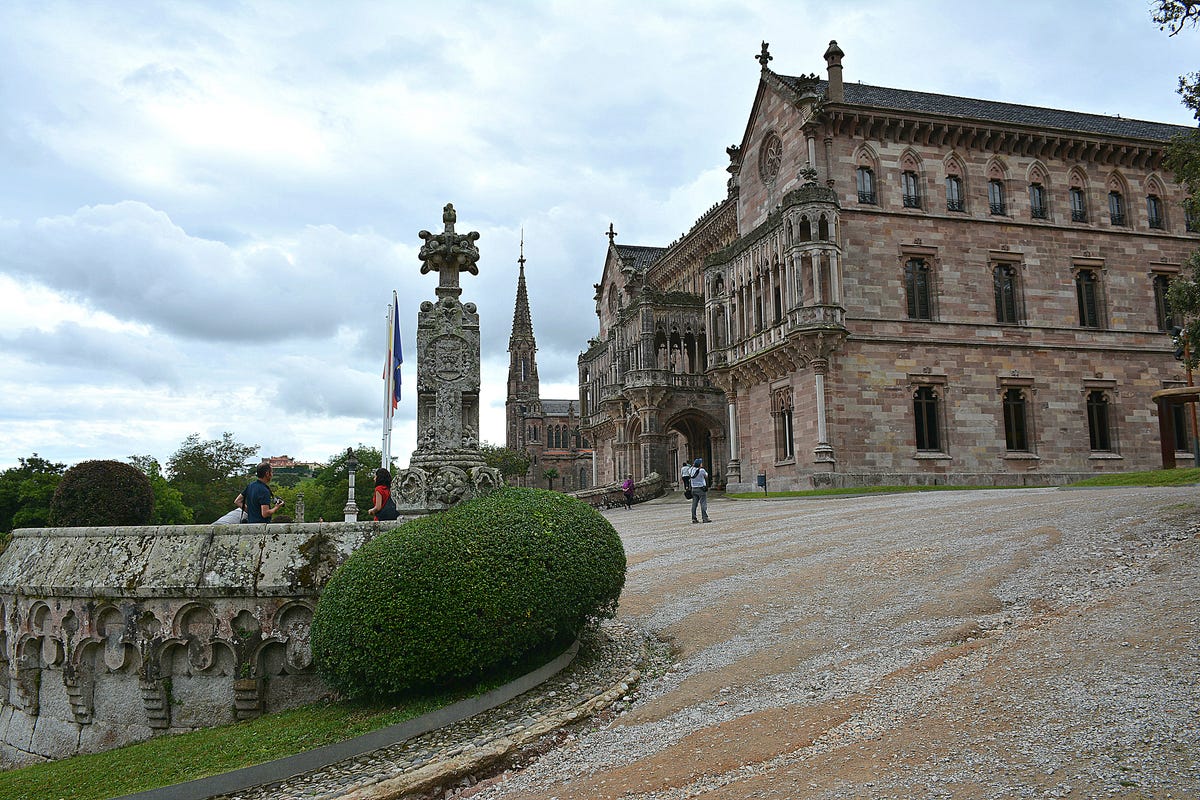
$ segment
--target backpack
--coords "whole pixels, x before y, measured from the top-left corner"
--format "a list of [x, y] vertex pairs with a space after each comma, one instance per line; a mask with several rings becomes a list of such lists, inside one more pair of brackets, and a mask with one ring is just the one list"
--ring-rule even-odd
[[380, 521], [389, 521], [398, 519], [399, 513], [393, 498], [390, 495], [387, 500], [378, 513], [376, 518]]

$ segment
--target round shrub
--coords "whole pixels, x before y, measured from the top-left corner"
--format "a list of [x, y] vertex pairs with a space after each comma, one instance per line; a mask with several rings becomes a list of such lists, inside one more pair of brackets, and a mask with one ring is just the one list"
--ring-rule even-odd
[[154, 507], [154, 494], [149, 478], [140, 470], [128, 463], [109, 460], [84, 461], [67, 470], [57, 485], [50, 506], [48, 524], [53, 527], [72, 527], [146, 525], [152, 518]]
[[506, 487], [438, 514], [421, 518], [381, 534], [358, 550], [334, 573], [321, 594], [312, 623], [312, 645], [317, 669], [326, 682], [351, 698], [378, 697], [482, 676], [552, 642], [576, 636], [588, 620], [613, 616], [624, 583], [626, 563], [622, 542], [610, 523], [586, 503], [553, 491]]

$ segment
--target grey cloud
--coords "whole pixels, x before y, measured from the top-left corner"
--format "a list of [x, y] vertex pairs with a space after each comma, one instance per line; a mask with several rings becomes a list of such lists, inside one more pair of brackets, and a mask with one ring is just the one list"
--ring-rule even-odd
[[91, 382], [124, 384], [131, 378], [146, 384], [178, 385], [180, 377], [170, 346], [154, 338], [85, 327], [71, 321], [59, 325], [51, 331], [25, 330], [2, 340], [10, 354], [47, 368], [60, 382], [78, 384]]

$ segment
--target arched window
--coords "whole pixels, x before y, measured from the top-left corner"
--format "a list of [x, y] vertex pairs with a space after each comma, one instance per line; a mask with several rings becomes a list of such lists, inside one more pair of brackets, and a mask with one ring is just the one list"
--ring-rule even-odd
[[1002, 180], [993, 178], [988, 181], [989, 211], [991, 215], [1006, 215], [1007, 213], [1004, 184]]
[[856, 177], [858, 196], [859, 202], [865, 204], [877, 204], [875, 185], [875, 178], [873, 170], [867, 166], [859, 166], [856, 171]]
[[951, 175], [946, 178], [947, 211], [954, 212], [961, 212], [965, 211], [962, 180], [958, 175]]
[[1048, 214], [1047, 195], [1043, 184], [1034, 182], [1029, 185], [1030, 208], [1031, 217], [1035, 219], [1048, 219]]
[[1110, 190], [1108, 197], [1110, 220], [1111, 224], [1117, 226], [1123, 226], [1127, 224], [1125, 201], [1123, 193], [1117, 190]]
[[1151, 194], [1146, 197], [1148, 221], [1150, 228], [1161, 229], [1165, 228], [1165, 221], [1163, 217], [1162, 204], [1158, 195]]
[[800, 242], [808, 242], [812, 240], [811, 225], [807, 216], [803, 216], [800, 221], [799, 231]]
[[822, 214], [819, 219], [818, 224], [818, 239], [822, 241], [830, 241], [829, 223], [826, 215]]
[[919, 182], [917, 173], [915, 171], [907, 170], [901, 173], [902, 196], [903, 206], [907, 208], [921, 208], [921, 200], [919, 190]]

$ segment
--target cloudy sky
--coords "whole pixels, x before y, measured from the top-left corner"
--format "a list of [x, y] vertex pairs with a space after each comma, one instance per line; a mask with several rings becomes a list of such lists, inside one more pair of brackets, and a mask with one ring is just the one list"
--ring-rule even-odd
[[[624, 244], [666, 245], [725, 194], [726, 146], [740, 140], [757, 84], [760, 41], [769, 40], [776, 72], [825, 74], [822, 54], [831, 38], [840, 42], [849, 81], [1194, 125], [1174, 91], [1179, 73], [1200, 69], [1200, 31], [1166, 38], [1139, 0], [979, 3], [674, 0], [614, 2], [77, 2], [11, 0], [0, 5], [0, 470], [35, 452], [65, 463], [149, 453], [165, 462], [189, 433], [217, 439], [226, 430], [267, 454], [319, 461], [360, 442], [380, 445], [385, 316], [392, 289], [399, 290], [404, 339], [412, 349], [417, 305], [432, 296], [437, 276], [419, 274], [419, 229], [439, 230], [446, 201], [458, 208], [460, 230], [480, 231], [480, 275], [463, 277], [464, 299], [478, 304], [483, 321], [483, 439], [502, 444], [504, 387], [521, 230], [544, 397], [574, 396], [576, 356], [596, 330], [591, 285], [599, 279], [610, 221]], [[404, 465], [415, 442], [411, 391], [397, 414], [394, 451]]]

